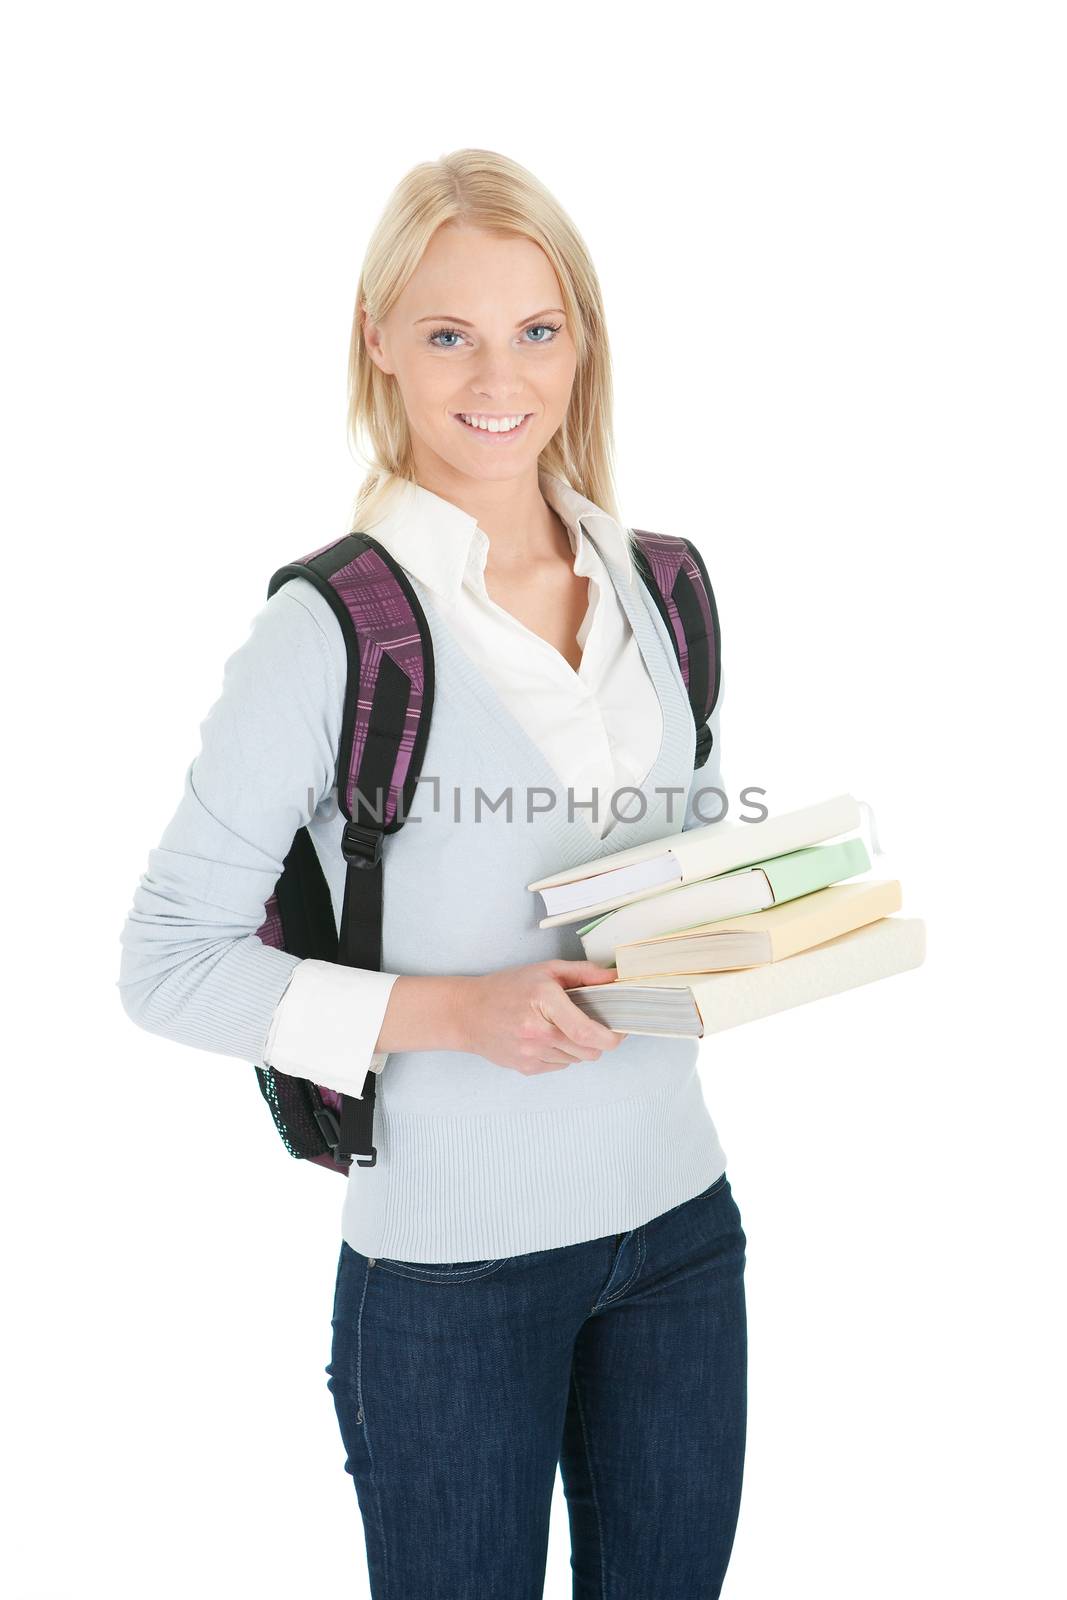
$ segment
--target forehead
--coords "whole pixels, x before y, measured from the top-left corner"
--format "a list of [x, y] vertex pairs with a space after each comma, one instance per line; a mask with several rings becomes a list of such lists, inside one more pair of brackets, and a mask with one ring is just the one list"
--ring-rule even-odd
[[522, 236], [493, 234], [482, 230], [448, 223], [437, 230], [396, 305], [413, 319], [425, 315], [451, 316], [475, 322], [503, 315], [514, 321], [560, 303], [559, 283], [550, 260], [538, 244]]

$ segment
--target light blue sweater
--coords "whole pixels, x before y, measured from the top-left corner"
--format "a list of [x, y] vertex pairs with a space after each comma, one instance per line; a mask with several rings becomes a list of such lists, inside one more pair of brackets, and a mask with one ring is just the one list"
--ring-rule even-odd
[[[726, 1159], [700, 1091], [696, 1040], [630, 1035], [598, 1059], [527, 1077], [472, 1054], [442, 1050], [391, 1051], [378, 1081], [374, 1123], [377, 1165], [350, 1169], [342, 1215], [342, 1237], [363, 1255], [428, 1262], [481, 1260], [564, 1246], [629, 1230], [703, 1191], [725, 1168]], [[202, 750], [186, 772], [184, 798], [149, 861], [121, 936], [120, 996], [130, 1018], [153, 1034], [261, 1064], [271, 1019], [298, 958], [263, 944], [255, 935], [296, 829], [307, 823], [339, 917], [345, 877], [335, 785], [346, 663], [342, 634], [331, 608], [305, 579], [286, 582], [257, 614], [248, 640], [227, 660], [223, 693], [201, 726]], [[695, 730], [680, 671], [662, 620], [642, 582], [630, 588], [604, 556], [660, 696], [665, 729], [657, 759], [641, 787], [649, 803], [642, 821], [621, 821], [604, 840], [580, 810], [568, 821], [567, 792], [546, 759], [452, 635], [424, 584], [412, 579], [431, 629], [436, 673], [435, 702], [420, 782], [407, 824], [384, 841], [383, 970], [408, 974], [474, 974], [552, 958], [583, 958], [575, 924], [540, 929], [541, 900], [525, 886], [541, 876], [704, 820], [691, 810], [696, 790], [721, 786], [717, 706], [712, 757], [694, 773]], [[249, 1066], [249, 1138], [260, 1115], [262, 1137], [277, 1137]], [[555, 795], [553, 808], [527, 817], [527, 792], [536, 808]], [[511, 789], [512, 817], [493, 801]], [[720, 809], [710, 796], [700, 806], [708, 820]]]

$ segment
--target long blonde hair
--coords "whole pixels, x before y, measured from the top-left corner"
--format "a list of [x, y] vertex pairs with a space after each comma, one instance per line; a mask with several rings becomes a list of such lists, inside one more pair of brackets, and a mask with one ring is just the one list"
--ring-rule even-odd
[[367, 354], [359, 308], [365, 305], [373, 322], [381, 322], [408, 283], [437, 228], [450, 219], [488, 231], [523, 236], [541, 246], [556, 272], [577, 353], [575, 378], [566, 418], [539, 457], [539, 469], [558, 476], [618, 520], [614, 483], [610, 354], [599, 282], [585, 243], [559, 203], [529, 171], [504, 155], [485, 149], [463, 149], [413, 167], [396, 186], [369, 241], [357, 288], [348, 365], [348, 432], [350, 444], [370, 468], [355, 500], [350, 531], [368, 531], [396, 479], [414, 480], [414, 458], [405, 409], [395, 379], [382, 371]]

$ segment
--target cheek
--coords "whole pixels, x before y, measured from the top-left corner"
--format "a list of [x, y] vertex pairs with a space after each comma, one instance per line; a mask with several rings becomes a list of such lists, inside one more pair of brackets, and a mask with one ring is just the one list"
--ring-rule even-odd
[[429, 421], [444, 414], [457, 387], [457, 375], [444, 370], [442, 363], [435, 361], [429, 356], [416, 356], [397, 368], [397, 379], [408, 415], [419, 417]]
[[559, 357], [547, 365], [544, 373], [543, 394], [559, 407], [565, 408], [572, 390], [577, 366], [575, 353], [571, 350], [560, 352]]
[[573, 382], [577, 367], [577, 350], [569, 337], [563, 342], [553, 346], [549, 365], [553, 381], [568, 388]]

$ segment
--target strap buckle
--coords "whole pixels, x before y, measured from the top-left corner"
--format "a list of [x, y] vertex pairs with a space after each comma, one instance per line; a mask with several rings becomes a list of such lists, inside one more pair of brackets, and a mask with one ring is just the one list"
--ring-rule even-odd
[[314, 1118], [327, 1145], [332, 1152], [336, 1153], [340, 1142], [340, 1129], [338, 1120], [332, 1109], [324, 1105], [315, 1108], [313, 1112]]
[[341, 844], [342, 853], [346, 862], [361, 868], [372, 868], [378, 865], [382, 857], [383, 833], [381, 828], [348, 820], [343, 830]]

